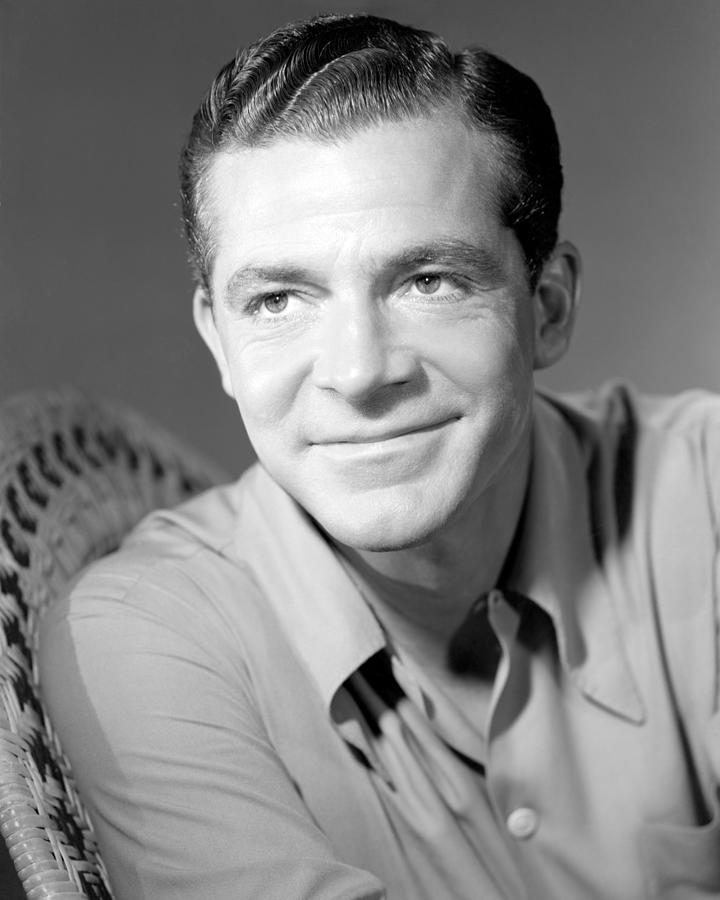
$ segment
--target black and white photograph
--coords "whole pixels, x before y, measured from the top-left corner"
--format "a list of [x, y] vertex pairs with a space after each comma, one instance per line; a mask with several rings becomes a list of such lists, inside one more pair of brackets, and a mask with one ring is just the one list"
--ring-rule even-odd
[[715, 0], [535, 0], [243, 3], [215, 0], [0, 0], [0, 899], [16, 900], [720, 900], [720, 4]]

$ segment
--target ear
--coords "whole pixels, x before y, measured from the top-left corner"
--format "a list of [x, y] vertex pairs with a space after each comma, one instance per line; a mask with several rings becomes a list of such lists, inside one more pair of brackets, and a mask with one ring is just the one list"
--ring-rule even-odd
[[543, 268], [533, 298], [535, 317], [535, 346], [534, 369], [541, 369], [551, 366], [563, 356], [570, 344], [580, 292], [581, 261], [579, 253], [575, 246], [567, 241], [561, 241], [557, 245], [552, 255]]
[[225, 355], [220, 335], [218, 331], [212, 301], [203, 287], [197, 286], [193, 298], [193, 317], [196, 328], [214, 358], [220, 373], [223, 388], [230, 398], [234, 397], [229, 368]]

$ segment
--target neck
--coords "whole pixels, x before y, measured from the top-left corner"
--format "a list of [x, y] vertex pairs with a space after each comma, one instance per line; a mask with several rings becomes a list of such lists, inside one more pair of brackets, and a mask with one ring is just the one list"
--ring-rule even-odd
[[366, 598], [391, 637], [402, 650], [430, 665], [443, 666], [449, 641], [467, 615], [472, 604], [480, 595], [496, 586], [519, 522], [528, 480], [530, 454], [529, 441], [513, 456], [501, 477], [439, 533], [423, 544], [403, 549], [384, 552], [358, 550], [341, 545], [339, 549]]

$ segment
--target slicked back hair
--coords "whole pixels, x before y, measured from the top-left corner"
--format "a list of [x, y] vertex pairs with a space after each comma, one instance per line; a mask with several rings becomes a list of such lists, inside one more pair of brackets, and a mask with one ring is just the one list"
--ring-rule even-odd
[[324, 16], [282, 27], [242, 51], [221, 69], [195, 115], [191, 131], [181, 156], [180, 173], [183, 214], [195, 279], [209, 294], [213, 251], [212, 223], [205, 194], [209, 168], [216, 153], [237, 148], [260, 148], [283, 138], [302, 137], [323, 142], [335, 142], [376, 124], [425, 117], [449, 108], [490, 139], [497, 173], [497, 211], [503, 224], [513, 230], [523, 250], [531, 288], [554, 248], [561, 205], [562, 174], [558, 139], [552, 115], [536, 83], [500, 58], [480, 48], [468, 48], [454, 55], [439, 36], [372, 15]]

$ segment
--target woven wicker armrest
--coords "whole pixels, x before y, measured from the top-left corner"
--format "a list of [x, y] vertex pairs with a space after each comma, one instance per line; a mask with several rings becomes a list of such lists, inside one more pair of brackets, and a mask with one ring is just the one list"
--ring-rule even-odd
[[40, 611], [61, 593], [68, 580], [89, 562], [114, 548], [133, 525], [152, 509], [171, 506], [222, 479], [222, 474], [165, 432], [133, 413], [67, 389], [18, 395], [0, 405], [0, 828], [26, 893], [31, 900], [113, 897], [91, 825], [73, 784], [71, 772], [39, 699], [35, 657], [37, 624]]

